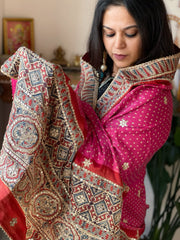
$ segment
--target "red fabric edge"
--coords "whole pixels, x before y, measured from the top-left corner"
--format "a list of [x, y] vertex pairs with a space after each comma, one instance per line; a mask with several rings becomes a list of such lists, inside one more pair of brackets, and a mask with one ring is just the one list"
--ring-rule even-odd
[[66, 83], [69, 90], [70, 95], [71, 99], [71, 103], [73, 107], [77, 121], [78, 121], [78, 124], [85, 138], [86, 136], [86, 130], [85, 132], [86, 126], [86, 121], [81, 112], [80, 111], [78, 101], [78, 97], [74, 90], [72, 88], [69, 84], [69, 80], [70, 80], [68, 76], [65, 74], [64, 74], [66, 79]]
[[87, 168], [85, 167], [83, 162], [85, 158], [80, 152], [77, 152], [74, 162], [78, 165], [82, 167], [83, 168], [85, 168], [90, 171], [100, 176], [105, 178], [118, 185], [123, 187], [123, 184], [119, 173], [115, 172], [111, 169], [106, 166], [101, 165], [90, 159], [92, 163], [89, 168]]
[[26, 238], [26, 231], [27, 231], [24, 213], [23, 212], [19, 204], [7, 186], [0, 180], [0, 224], [9, 237], [13, 239], [14, 240], [25, 240]]
[[126, 235], [130, 238], [137, 239], [141, 238], [140, 237], [143, 233], [145, 229], [145, 227], [138, 229], [139, 228], [132, 230], [134, 229], [128, 229], [122, 226], [121, 225], [121, 230], [126, 233]]

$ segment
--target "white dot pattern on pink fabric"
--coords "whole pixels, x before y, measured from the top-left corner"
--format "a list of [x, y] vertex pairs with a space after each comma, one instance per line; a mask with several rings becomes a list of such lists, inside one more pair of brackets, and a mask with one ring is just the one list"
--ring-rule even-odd
[[[84, 56], [81, 61], [82, 73], [80, 82], [77, 88], [77, 93], [80, 98], [91, 106], [84, 104], [83, 110], [89, 121], [87, 132], [88, 135], [84, 145], [79, 149], [86, 158], [106, 166], [121, 176], [124, 186], [123, 203], [121, 227], [128, 235], [133, 236], [137, 240], [144, 230], [144, 222], [147, 206], [145, 201], [144, 177], [147, 164], [155, 153], [166, 141], [171, 127], [172, 109], [171, 83], [178, 65], [180, 53], [175, 55], [158, 59], [131, 67], [120, 69], [112, 82], [100, 98], [97, 100], [98, 77], [95, 70], [88, 62], [88, 55]], [[103, 174], [106, 179], [106, 173]]]
[[90, 106], [85, 104], [83, 109], [88, 117], [89, 121], [89, 125], [88, 136], [84, 145], [80, 148], [80, 152], [88, 159], [92, 159], [97, 162], [107, 166], [115, 171], [120, 172], [124, 184], [129, 187], [129, 191], [124, 194], [122, 218], [122, 225], [128, 226], [128, 228], [139, 228], [143, 227], [147, 206], [145, 201], [144, 177], [146, 169], [146, 165], [150, 160], [154, 154], [164, 143], [167, 139], [170, 130], [172, 114], [172, 99], [170, 90], [162, 86], [150, 85], [143, 85], [135, 88], [126, 95], [121, 102], [114, 107], [101, 121], [99, 119]]

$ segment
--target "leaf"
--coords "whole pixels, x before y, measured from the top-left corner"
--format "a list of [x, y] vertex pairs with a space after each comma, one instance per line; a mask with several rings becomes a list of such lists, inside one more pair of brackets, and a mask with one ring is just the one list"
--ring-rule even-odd
[[180, 147], [180, 127], [176, 127], [176, 130], [174, 136], [174, 141], [175, 145]]
[[174, 164], [179, 158], [180, 154], [180, 150], [179, 146], [175, 146], [177, 145], [170, 143], [172, 142], [166, 142], [163, 147], [162, 150], [162, 156], [165, 161], [166, 164], [169, 165], [169, 166]]
[[180, 217], [180, 203], [176, 201], [175, 204], [177, 210]]
[[[147, 237], [150, 240], [172, 240], [173, 237], [176, 231], [180, 226], [180, 203], [179, 201], [180, 197], [177, 196], [179, 189], [179, 182], [180, 174], [179, 170], [180, 144], [180, 118], [173, 117], [173, 119], [170, 136], [162, 148], [156, 153], [148, 164], [147, 168], [152, 185], [154, 191], [155, 197], [155, 205], [153, 213], [153, 218], [152, 222], [151, 229]], [[172, 171], [168, 173], [166, 169], [167, 165], [171, 166]], [[162, 207], [162, 201], [165, 202]]]

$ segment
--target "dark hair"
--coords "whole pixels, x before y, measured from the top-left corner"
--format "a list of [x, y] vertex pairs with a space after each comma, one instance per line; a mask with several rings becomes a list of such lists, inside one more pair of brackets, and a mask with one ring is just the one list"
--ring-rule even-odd
[[[136, 64], [142, 63], [151, 60], [162, 57], [168, 56], [174, 54], [174, 50], [173, 41], [166, 10], [163, 0], [98, 0], [96, 7], [88, 44], [89, 60], [92, 65], [97, 69], [99, 69], [102, 63], [103, 56], [103, 52], [105, 49], [103, 42], [102, 31], [102, 24], [103, 16], [108, 7], [112, 5], [115, 6], [125, 6], [130, 14], [135, 20], [138, 26], [140, 33], [142, 41], [142, 55], [140, 60]], [[113, 63], [109, 56], [107, 58], [107, 63], [108, 67], [112, 68]]]

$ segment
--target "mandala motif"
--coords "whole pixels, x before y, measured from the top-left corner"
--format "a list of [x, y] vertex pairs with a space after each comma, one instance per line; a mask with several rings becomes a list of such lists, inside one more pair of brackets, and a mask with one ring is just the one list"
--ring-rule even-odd
[[27, 117], [26, 118], [20, 117], [18, 117], [12, 124], [10, 127], [8, 139], [10, 141], [11, 147], [12, 145], [14, 149], [21, 152], [26, 152], [30, 153], [34, 152], [37, 148], [40, 142], [41, 138], [41, 132], [39, 131], [39, 127], [37, 126], [37, 122], [36, 122], [31, 119]]
[[54, 194], [50, 191], [49, 190], [45, 190], [36, 194], [32, 201], [32, 203], [30, 207], [30, 211], [34, 217], [40, 218], [46, 220], [50, 220], [57, 216], [60, 212], [62, 207], [61, 204], [61, 199], [60, 199]]

